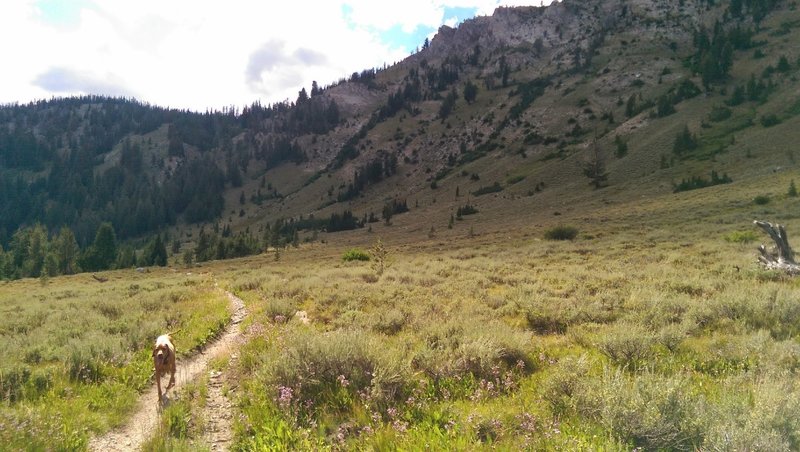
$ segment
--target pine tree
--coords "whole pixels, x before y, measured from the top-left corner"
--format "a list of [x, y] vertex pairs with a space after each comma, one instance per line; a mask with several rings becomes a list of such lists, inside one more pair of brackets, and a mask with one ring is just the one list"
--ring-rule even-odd
[[465, 101], [469, 104], [475, 101], [478, 92], [478, 88], [470, 79], [465, 85], [463, 89], [463, 96]]
[[597, 138], [595, 137], [593, 148], [589, 160], [584, 165], [583, 171], [586, 176], [591, 179], [591, 184], [597, 189], [607, 186], [608, 174], [606, 171], [604, 155], [601, 150], [597, 145]]
[[53, 250], [55, 254], [59, 274], [70, 275], [79, 272], [78, 261], [80, 250], [73, 232], [69, 227], [62, 227], [53, 244]]
[[111, 223], [105, 222], [100, 225], [97, 231], [95, 239], [92, 247], [95, 251], [97, 270], [110, 269], [117, 258], [117, 251], [116, 234]]
[[160, 235], [156, 235], [148, 248], [148, 252], [147, 261], [149, 265], [166, 266], [167, 264], [167, 251], [164, 243]]

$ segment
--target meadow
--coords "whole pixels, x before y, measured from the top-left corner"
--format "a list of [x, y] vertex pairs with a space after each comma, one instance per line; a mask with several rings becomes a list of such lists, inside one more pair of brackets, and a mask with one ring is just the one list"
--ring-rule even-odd
[[[764, 216], [789, 220], [789, 240], [798, 199], [771, 192], [768, 206], [751, 201], [762, 185], [753, 181], [734, 190], [721, 188], [545, 219], [533, 227], [464, 235], [465, 226], [445, 237], [388, 244], [383, 271], [373, 262], [342, 257], [374, 253], [379, 230], [356, 252], [348, 243], [316, 245], [281, 255], [278, 263], [248, 264], [226, 276], [226, 285], [249, 304], [248, 337], [239, 365], [231, 370], [240, 384], [235, 448], [241, 450], [279, 449], [466, 450], [497, 448], [504, 450], [630, 450], [634, 448], [677, 450], [795, 450], [800, 447], [800, 392], [796, 377], [800, 362], [799, 282], [781, 274], [762, 270], [755, 262], [757, 242], [769, 242], [750, 222]], [[559, 229], [580, 229], [574, 240], [546, 240]], [[310, 325], [292, 319], [298, 310], [307, 311]]]
[[151, 383], [152, 367], [151, 349], [155, 336], [174, 330], [179, 356], [187, 356], [214, 338], [226, 324], [229, 314], [225, 294], [213, 288], [213, 282], [208, 276], [166, 270], [143, 273], [128, 270], [103, 273], [104, 283], [87, 274], [49, 279], [30, 279], [0, 284], [0, 399], [0, 450], [81, 450], [87, 447], [89, 436], [106, 431], [123, 422], [134, 406], [140, 391]]
[[[150, 340], [165, 329], [180, 328], [184, 354], [211, 338], [226, 322], [228, 304], [214, 282], [244, 299], [248, 313], [236, 362], [218, 361], [213, 368], [226, 374], [224, 391], [234, 404], [233, 450], [521, 450], [629, 450], [633, 449], [790, 450], [800, 449], [800, 390], [796, 381], [800, 362], [800, 284], [794, 279], [761, 269], [755, 262], [757, 243], [769, 241], [751, 222], [755, 218], [784, 222], [793, 240], [798, 199], [782, 194], [792, 174], [777, 175], [774, 192], [764, 192], [761, 179], [650, 199], [626, 201], [502, 224], [479, 215], [461, 221], [451, 230], [409, 232], [402, 220], [367, 231], [324, 235], [323, 241], [243, 259], [208, 263], [199, 268], [145, 273], [126, 271], [106, 273], [110, 281], [101, 284], [87, 275], [6, 283], [2, 287], [3, 393], [2, 448], [83, 449], [88, 435], [100, 433], [123, 421], [139, 390], [148, 385]], [[195, 450], [205, 448], [208, 384], [205, 378], [185, 387], [162, 416], [162, 426], [144, 450]], [[754, 202], [756, 195], [768, 196], [769, 203]], [[295, 316], [305, 310], [307, 325]]]

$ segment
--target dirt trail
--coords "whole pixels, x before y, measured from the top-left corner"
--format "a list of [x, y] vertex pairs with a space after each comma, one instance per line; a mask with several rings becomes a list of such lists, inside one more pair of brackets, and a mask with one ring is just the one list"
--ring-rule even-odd
[[[88, 450], [97, 451], [138, 451], [143, 443], [153, 435], [158, 427], [159, 415], [157, 408], [157, 389], [154, 383], [150, 389], [141, 394], [134, 413], [124, 425], [99, 437], [91, 438]], [[242, 300], [229, 292], [227, 294], [233, 309], [231, 321], [222, 336], [197, 355], [177, 362], [176, 385], [168, 393], [171, 397], [185, 384], [194, 380], [203, 372], [207, 371], [211, 359], [229, 353], [241, 334], [239, 325], [247, 313]], [[206, 413], [213, 406], [216, 410], [212, 416], [205, 416], [208, 420], [209, 432], [206, 438], [214, 450], [226, 450], [232, 438], [231, 429], [232, 410], [230, 403], [221, 391], [221, 386], [214, 383], [220, 377], [216, 371], [209, 381], [209, 400], [207, 404]]]

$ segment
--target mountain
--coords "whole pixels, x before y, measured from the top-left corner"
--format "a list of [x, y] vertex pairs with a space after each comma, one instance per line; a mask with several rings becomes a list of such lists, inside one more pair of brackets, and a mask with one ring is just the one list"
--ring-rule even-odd
[[[394, 66], [364, 70], [328, 86], [301, 90], [296, 101], [203, 113], [165, 109], [130, 100], [91, 96], [0, 107], [0, 244], [12, 251], [25, 241], [14, 233], [42, 223], [52, 234], [68, 225], [82, 249], [90, 246], [101, 223], [110, 222], [118, 238], [138, 246], [158, 232], [171, 234], [174, 254], [210, 239], [204, 234], [242, 235], [236, 255], [262, 248], [262, 240], [275, 245], [336, 231], [364, 227], [381, 220], [411, 234], [452, 227], [453, 219], [470, 215], [470, 221], [495, 229], [533, 222], [540, 217], [654, 196], [740, 181], [794, 165], [792, 134], [800, 113], [797, 42], [800, 17], [792, 3], [773, 0], [694, 1], [620, 0], [567, 0], [544, 7], [498, 8], [492, 16], [469, 19], [455, 28], [445, 26], [419, 51]], [[231, 252], [205, 248], [195, 258], [228, 257]], [[17, 267], [27, 258], [16, 253]]]

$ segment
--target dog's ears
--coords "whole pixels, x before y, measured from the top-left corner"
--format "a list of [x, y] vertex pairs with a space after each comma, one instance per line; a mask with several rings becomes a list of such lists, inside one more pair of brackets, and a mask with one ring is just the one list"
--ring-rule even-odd
[[157, 347], [154, 347], [152, 353], [152, 357], [155, 357], [158, 349]]

